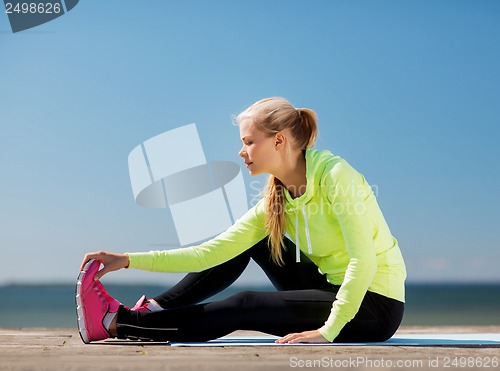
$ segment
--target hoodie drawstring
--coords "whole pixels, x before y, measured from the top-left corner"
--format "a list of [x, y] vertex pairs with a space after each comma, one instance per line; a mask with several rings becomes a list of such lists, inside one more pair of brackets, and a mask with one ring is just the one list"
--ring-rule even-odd
[[[296, 246], [296, 263], [300, 262], [300, 251], [299, 228], [299, 220], [298, 209], [295, 209], [296, 217], [295, 224], [296, 234], [295, 238]], [[302, 207], [302, 212], [305, 224], [305, 228], [306, 238], [308, 246], [308, 253], [312, 255], [312, 244], [311, 242], [307, 216], [305, 203]]]
[[295, 210], [296, 216], [296, 221], [295, 225], [296, 233], [295, 239], [296, 245], [296, 261], [297, 263], [300, 262], [300, 246], [299, 233], [298, 226], [299, 228], [299, 223], [297, 210]]

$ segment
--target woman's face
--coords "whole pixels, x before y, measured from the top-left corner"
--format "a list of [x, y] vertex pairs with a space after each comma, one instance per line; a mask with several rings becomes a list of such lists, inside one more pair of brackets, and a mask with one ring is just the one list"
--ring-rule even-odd
[[239, 124], [240, 135], [243, 145], [238, 155], [243, 158], [246, 166], [252, 176], [268, 173], [274, 174], [274, 170], [278, 164], [279, 159], [275, 144], [275, 135], [271, 135], [258, 128], [258, 126], [254, 124], [252, 118], [242, 120]]

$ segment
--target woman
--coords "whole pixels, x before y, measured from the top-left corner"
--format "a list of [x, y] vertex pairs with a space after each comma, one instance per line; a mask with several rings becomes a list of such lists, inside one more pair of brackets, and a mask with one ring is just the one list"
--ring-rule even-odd
[[[243, 145], [239, 153], [251, 175], [270, 173], [265, 196], [230, 228], [213, 239], [198, 246], [173, 250], [118, 254], [101, 252], [87, 254], [82, 264], [77, 293], [80, 334], [86, 343], [111, 337], [179, 341], [203, 341], [216, 338], [238, 330], [254, 330], [280, 336], [277, 343], [308, 343], [384, 341], [390, 338], [401, 324], [404, 306], [405, 265], [396, 240], [392, 235], [370, 187], [363, 177], [343, 159], [329, 152], [313, 149], [317, 133], [316, 114], [311, 109], [295, 108], [284, 98], [269, 98], [258, 101], [236, 117]], [[131, 310], [109, 296], [99, 280], [105, 274], [122, 268], [133, 268], [152, 271], [179, 272], [192, 272], [167, 292], [148, 300], [143, 297]], [[230, 285], [244, 270], [250, 259], [255, 259], [278, 290], [273, 292], [244, 291], [224, 300], [200, 304], [203, 300]], [[105, 267], [98, 271], [101, 262]]]

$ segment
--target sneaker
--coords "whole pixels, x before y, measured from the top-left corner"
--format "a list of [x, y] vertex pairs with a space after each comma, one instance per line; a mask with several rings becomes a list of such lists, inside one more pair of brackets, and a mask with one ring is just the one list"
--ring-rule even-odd
[[110, 296], [99, 281], [94, 281], [94, 276], [100, 268], [100, 262], [96, 260], [91, 260], [85, 266], [78, 276], [76, 288], [76, 300], [79, 332], [83, 342], [87, 344], [91, 342], [105, 339], [111, 336], [103, 323], [105, 318], [108, 313], [116, 313], [122, 304], [118, 301]]
[[154, 312], [163, 310], [163, 308], [152, 299], [146, 299], [146, 295], [143, 295], [137, 302], [134, 307], [131, 308], [131, 311], [142, 312]]

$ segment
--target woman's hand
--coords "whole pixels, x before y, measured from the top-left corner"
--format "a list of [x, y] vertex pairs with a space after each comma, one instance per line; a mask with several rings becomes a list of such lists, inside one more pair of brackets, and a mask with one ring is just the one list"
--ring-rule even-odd
[[128, 255], [124, 254], [120, 254], [107, 252], [103, 251], [91, 253], [86, 254], [79, 270], [82, 271], [86, 263], [90, 260], [94, 259], [99, 261], [105, 266], [100, 271], [95, 274], [94, 280], [98, 280], [107, 273], [128, 267], [130, 262]]
[[299, 333], [292, 333], [285, 336], [277, 340], [276, 339], [276, 343], [283, 344], [287, 343], [291, 344], [298, 343], [329, 343], [329, 341], [322, 336], [318, 330], [313, 330], [311, 331], [306, 331]]

